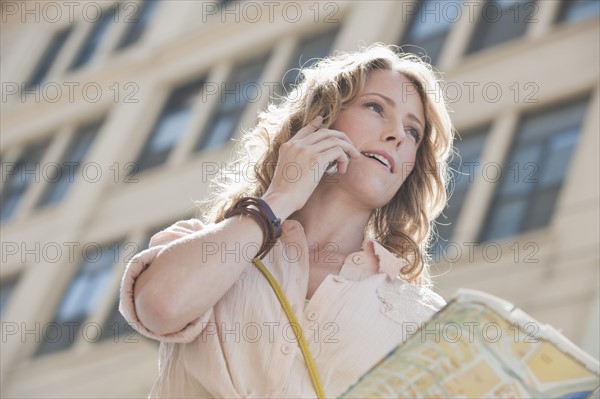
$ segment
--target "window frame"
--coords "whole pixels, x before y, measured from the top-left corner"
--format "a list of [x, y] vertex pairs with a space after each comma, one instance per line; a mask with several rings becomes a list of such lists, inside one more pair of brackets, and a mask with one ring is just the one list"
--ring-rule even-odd
[[[39, 210], [61, 203], [67, 197], [70, 190], [77, 180], [77, 173], [80, 169], [81, 165], [88, 156], [107, 118], [105, 115], [101, 117], [94, 119], [90, 122], [80, 124], [77, 128], [67, 147], [62, 155], [60, 164], [61, 176], [56, 182], [49, 181], [45, 182], [45, 186], [42, 193], [39, 197], [36, 202], [35, 208]], [[86, 135], [91, 135], [90, 141], [80, 159], [72, 160], [72, 152], [77, 149], [79, 145]], [[54, 184], [63, 184], [64, 176], [70, 177], [69, 173], [72, 171], [73, 175], [73, 181], [69, 181], [63, 193], [55, 194], [56, 190], [62, 190]], [[63, 165], [67, 165], [67, 161], [69, 163], [77, 162], [74, 168], [68, 168], [69, 172], [63, 171]], [[58, 195], [57, 199], [52, 197]]]
[[[152, 125], [141, 150], [136, 158], [136, 171], [143, 172], [165, 164], [168, 160], [174, 149], [190, 128], [195, 106], [203, 94], [208, 77], [203, 73], [202, 75], [191, 78], [175, 86], [166, 97]], [[152, 151], [152, 140], [159, 135], [161, 131], [161, 122], [167, 117], [181, 111], [186, 109], [187, 117], [184, 128], [175, 134], [172, 145], [159, 151]], [[180, 104], [176, 104], [177, 97], [188, 91], [193, 92], [184, 96], [184, 101]]]
[[69, 71], [75, 71], [90, 65], [98, 55], [100, 50], [110, 34], [110, 30], [115, 26], [114, 20], [122, 5], [116, 3], [108, 7], [102, 9], [102, 15], [95, 21], [91, 23], [91, 26], [87, 32], [83, 41], [75, 52], [71, 61], [67, 69]]
[[[208, 151], [217, 151], [225, 147], [230, 140], [236, 136], [249, 105], [255, 103], [251, 101], [234, 101], [235, 106], [228, 105], [227, 96], [223, 102], [223, 96], [234, 94], [236, 97], [241, 96], [244, 89], [250, 83], [254, 83], [260, 85], [263, 81], [265, 70], [273, 52], [269, 51], [260, 55], [238, 61], [233, 67], [217, 93], [219, 100], [213, 108], [205, 124], [201, 127], [201, 131], [192, 149], [193, 153], [200, 153]], [[225, 139], [220, 138], [218, 144], [213, 144], [215, 133], [220, 121], [229, 116], [233, 116], [233, 125], [229, 131]], [[243, 72], [251, 68], [258, 68], [258, 74], [245, 76]], [[225, 94], [222, 88], [228, 88], [232, 86], [236, 87], [235, 94], [229, 88]], [[243, 79], [237, 79], [241, 73]], [[252, 75], [256, 79], [252, 80]], [[238, 85], [241, 87], [237, 90]]]
[[[509, 173], [503, 173], [502, 178], [495, 182], [491, 199], [484, 218], [477, 235], [479, 243], [501, 240], [547, 228], [552, 224], [562, 191], [564, 182], [569, 180], [568, 176], [571, 171], [573, 157], [578, 147], [586, 117], [588, 116], [591, 96], [588, 92], [556, 102], [543, 105], [520, 115], [519, 120], [512, 137], [510, 146], [504, 155], [504, 159], [502, 163], [502, 171], [506, 172], [513, 163], [509, 164], [517, 149], [526, 149], [534, 146], [526, 141], [525, 146], [519, 147], [523, 127], [527, 125], [528, 121], [547, 115], [551, 115], [564, 110], [575, 109], [581, 105], [581, 119], [544, 136], [538, 141], [530, 140], [530, 143], [536, 143], [546, 155], [542, 155], [537, 158], [545, 160], [550, 140], [572, 129], [577, 129], [577, 140], [570, 153], [565, 174], [561, 180], [545, 186], [538, 186], [539, 182], [531, 181], [536, 185], [530, 192], [523, 194], [504, 194], [504, 199], [502, 191]], [[548, 191], [554, 191], [556, 197], [546, 221], [540, 225], [528, 228], [525, 224], [526, 218], [520, 221], [514, 233], [501, 236], [493, 235], [491, 230], [494, 217], [496, 217], [499, 204], [517, 201], [521, 198], [525, 199], [525, 214], [539, 196]], [[541, 169], [539, 177], [544, 173]], [[519, 164], [519, 173], [521, 168]]]
[[[457, 21], [448, 22], [445, 30], [429, 36], [424, 39], [415, 39], [414, 28], [420, 23], [424, 23], [422, 13], [423, 7], [426, 7], [427, 0], [418, 0], [417, 10], [408, 23], [406, 28], [398, 40], [398, 44], [403, 51], [408, 47], [418, 48], [416, 51], [408, 51], [422, 58], [426, 57], [432, 65], [438, 65], [444, 50], [444, 46], [449, 36]], [[438, 51], [432, 56], [423, 45], [440, 40], [441, 40]], [[464, 12], [463, 6], [461, 1], [461, 12]], [[425, 50], [424, 52], [417, 50], [421, 49]], [[432, 0], [436, 2], [440, 0]]]
[[[505, 0], [485, 0], [480, 10], [478, 19], [471, 35], [468, 41], [466, 52], [468, 56], [500, 46], [505, 45], [525, 36], [529, 28], [529, 23], [537, 21], [533, 19], [529, 22], [525, 19], [531, 15], [522, 10], [528, 8], [532, 3], [535, 11], [539, 0], [515, 0], [507, 7], [503, 7], [497, 3]], [[500, 9], [501, 17], [496, 21], [487, 21], [485, 9], [490, 4], [496, 4]], [[505, 25], [511, 16], [514, 19], [516, 15], [524, 17], [524, 20], [514, 24], [515, 29], [506, 29]], [[508, 10], [514, 9], [517, 3], [517, 11], [508, 12], [508, 16], [504, 13]], [[502, 34], [509, 32], [507, 37], [501, 36], [497, 38], [498, 33]], [[504, 23], [500, 27], [499, 23]]]
[[[123, 237], [119, 239], [106, 241], [99, 245], [100, 251], [108, 251], [108, 255], [100, 255], [103, 256], [113, 256], [113, 262], [107, 263], [99, 269], [100, 276], [104, 279], [104, 291], [96, 298], [96, 302], [91, 304], [91, 309], [86, 313], [79, 315], [73, 319], [69, 319], [61, 320], [60, 313], [64, 310], [63, 306], [70, 295], [73, 295], [71, 290], [80, 277], [85, 274], [85, 267], [95, 262], [88, 262], [84, 257], [80, 258], [78, 263], [70, 278], [61, 292], [61, 297], [57, 300], [51, 319], [46, 325], [56, 324], [61, 337], [67, 335], [66, 340], [59, 339], [55, 342], [49, 342], [45, 339], [47, 335], [43, 335], [43, 339], [38, 343], [33, 356], [39, 358], [49, 355], [67, 352], [76, 348], [83, 339], [81, 336], [81, 327], [90, 323], [99, 324], [93, 320], [96, 312], [115, 294], [111, 292], [111, 284], [115, 278], [116, 274], [121, 274], [118, 265], [122, 260], [120, 254], [122, 255], [127, 241]], [[115, 259], [114, 252], [108, 249], [115, 246], [118, 254], [118, 259]], [[98, 342], [101, 336], [92, 342]], [[103, 320], [102, 325], [108, 316], [108, 315]], [[94, 269], [90, 274], [94, 275]], [[85, 339], [88, 343], [90, 340]]]

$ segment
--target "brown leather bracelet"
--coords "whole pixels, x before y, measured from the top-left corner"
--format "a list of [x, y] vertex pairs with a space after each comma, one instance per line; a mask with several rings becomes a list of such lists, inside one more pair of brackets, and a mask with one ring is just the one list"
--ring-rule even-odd
[[263, 235], [263, 243], [256, 256], [260, 259], [264, 258], [274, 246], [277, 240], [281, 235], [282, 231], [281, 224], [281, 220], [275, 216], [269, 205], [263, 199], [256, 197], [243, 197], [237, 201], [231, 209], [225, 215], [225, 219], [238, 214], [244, 214], [253, 218], [260, 225]]

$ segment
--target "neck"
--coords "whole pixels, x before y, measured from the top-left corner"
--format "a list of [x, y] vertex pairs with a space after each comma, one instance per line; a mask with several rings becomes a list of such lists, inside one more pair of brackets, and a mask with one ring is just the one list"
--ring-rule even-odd
[[348, 193], [332, 185], [320, 184], [303, 207], [290, 216], [290, 218], [299, 221], [303, 226], [306, 236], [308, 245], [312, 252], [314, 250], [331, 252], [333, 247], [338, 255], [346, 256], [353, 252], [360, 251], [364, 237], [364, 231], [366, 227], [372, 210], [358, 202]]

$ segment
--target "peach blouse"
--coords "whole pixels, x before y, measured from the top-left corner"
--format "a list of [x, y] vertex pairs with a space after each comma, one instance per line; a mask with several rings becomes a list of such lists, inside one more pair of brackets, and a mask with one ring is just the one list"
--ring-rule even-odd
[[[137, 316], [134, 304], [133, 289], [137, 277], [150, 265], [157, 255], [169, 242], [202, 229], [202, 224], [197, 218], [178, 222], [153, 236], [149, 248], [136, 255], [128, 264], [122, 281], [120, 311], [139, 333], [161, 342], [159, 353], [159, 375], [149, 397], [228, 397], [316, 397], [305, 362], [283, 310], [267, 280], [255, 266], [250, 264], [236, 283], [214, 307], [178, 332], [160, 336], [145, 328]], [[327, 397], [338, 397], [364, 373], [445, 304], [444, 300], [430, 289], [406, 283], [398, 277], [402, 262], [382, 246], [369, 238], [364, 240], [361, 251], [350, 254], [345, 260], [338, 276], [328, 274], [309, 302], [305, 304], [309, 275], [308, 246], [302, 225], [294, 220], [286, 220], [282, 226], [282, 235], [277, 244], [263, 262], [280, 284], [295, 312], [315, 361]]]

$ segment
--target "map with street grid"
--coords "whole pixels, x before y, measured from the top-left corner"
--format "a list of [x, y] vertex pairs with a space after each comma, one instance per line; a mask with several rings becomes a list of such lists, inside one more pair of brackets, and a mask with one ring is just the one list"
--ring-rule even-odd
[[552, 327], [538, 322], [506, 301], [474, 290], [459, 290], [453, 299], [418, 330], [374, 367], [344, 394], [342, 398], [360, 397], [383, 398], [447, 397], [454, 398], [588, 398], [597, 397], [600, 384], [599, 362], [576, 346]]

